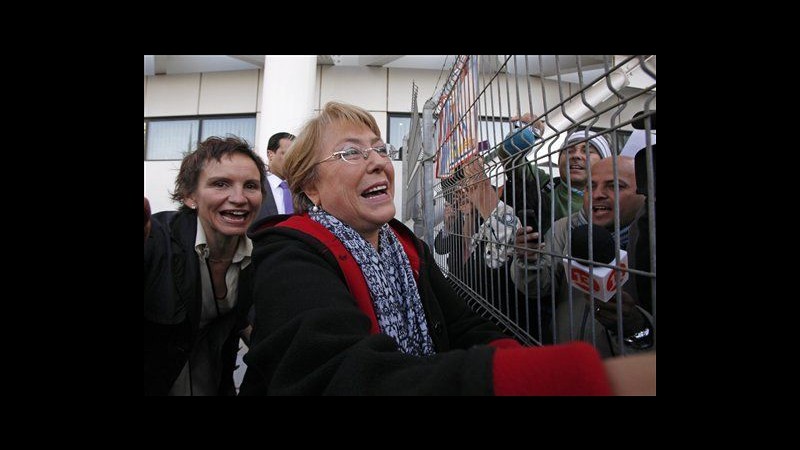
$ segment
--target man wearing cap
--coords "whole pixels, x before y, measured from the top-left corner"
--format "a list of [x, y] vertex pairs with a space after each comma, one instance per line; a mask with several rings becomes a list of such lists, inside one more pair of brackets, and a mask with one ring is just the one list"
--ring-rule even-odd
[[[611, 155], [610, 146], [604, 137], [591, 131], [586, 130], [574, 132], [568, 136], [565, 142], [565, 148], [559, 153], [559, 170], [562, 180], [553, 190], [556, 198], [556, 220], [579, 211], [582, 207], [584, 191], [588, 178], [588, 168], [598, 161]], [[589, 149], [589, 158], [587, 162], [586, 151], [587, 144]], [[564, 178], [564, 174], [569, 174], [569, 184]], [[568, 204], [570, 196], [572, 200], [571, 210]]]

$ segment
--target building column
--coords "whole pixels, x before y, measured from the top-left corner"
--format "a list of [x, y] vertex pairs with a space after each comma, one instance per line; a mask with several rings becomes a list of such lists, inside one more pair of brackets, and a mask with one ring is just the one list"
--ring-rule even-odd
[[287, 132], [297, 135], [302, 125], [311, 118], [317, 106], [315, 96], [317, 81], [317, 55], [308, 55], [306, 56], [266, 56], [263, 70], [261, 103], [257, 121], [256, 152], [266, 160], [266, 149], [269, 137], [278, 132]]

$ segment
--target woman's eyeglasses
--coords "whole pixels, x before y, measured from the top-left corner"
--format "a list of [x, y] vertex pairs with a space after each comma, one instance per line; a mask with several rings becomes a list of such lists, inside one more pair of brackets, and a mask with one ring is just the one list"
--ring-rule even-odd
[[397, 155], [398, 151], [393, 145], [387, 143], [377, 147], [367, 148], [362, 150], [353, 146], [348, 146], [339, 151], [333, 153], [327, 158], [317, 162], [317, 164], [338, 158], [339, 158], [349, 163], [354, 164], [362, 159], [366, 161], [369, 157], [369, 152], [373, 151], [380, 156], [384, 158], [393, 158]]

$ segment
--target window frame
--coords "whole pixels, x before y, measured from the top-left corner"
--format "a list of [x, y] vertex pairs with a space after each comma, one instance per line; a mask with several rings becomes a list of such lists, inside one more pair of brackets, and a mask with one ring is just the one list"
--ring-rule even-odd
[[[188, 121], [198, 121], [196, 142], [200, 142], [200, 138], [203, 134], [203, 125], [205, 120], [232, 119], [250, 118], [254, 120], [257, 129], [257, 117], [256, 113], [239, 113], [235, 114], [223, 114], [203, 115], [181, 116], [168, 116], [144, 117], [144, 150], [143, 157], [145, 162], [152, 161], [152, 162], [161, 161], [179, 161], [183, 159], [183, 156], [173, 159], [148, 159], [148, 148], [147, 148], [149, 124], [153, 122]], [[255, 148], [255, 142], [248, 141], [252, 147]], [[258, 134], [252, 139], [255, 140]]]
[[[407, 119], [409, 124], [409, 130], [410, 132], [411, 117], [411, 113], [405, 113], [387, 112], [386, 135], [386, 142], [391, 144], [393, 138], [391, 134], [391, 121], [393, 118], [402, 119]], [[397, 161], [402, 161], [403, 154], [405, 150], [402, 146], [403, 135], [398, 139], [402, 142], [400, 144], [392, 144], [399, 149], [397, 156], [392, 160]]]

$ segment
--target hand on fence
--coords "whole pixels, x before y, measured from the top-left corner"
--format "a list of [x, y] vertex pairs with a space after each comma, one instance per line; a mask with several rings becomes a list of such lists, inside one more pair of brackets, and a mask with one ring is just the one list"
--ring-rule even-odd
[[535, 121], [533, 127], [537, 129], [540, 135], [544, 135], [544, 125], [543, 121], [539, 119], [537, 115], [529, 113], [526, 113], [522, 116], [514, 116], [510, 118], [511, 122], [518, 120], [523, 123], [528, 124]]
[[469, 191], [465, 188], [459, 188], [456, 192], [456, 196], [455, 196], [457, 207], [464, 217], [469, 217], [472, 213], [475, 207], [474, 207], [469, 196]]
[[488, 182], [488, 178], [485, 173], [484, 168], [484, 161], [482, 157], [476, 154], [469, 157], [464, 164], [463, 172], [464, 174], [464, 180], [467, 186], [471, 187], [483, 182], [484, 180]]
[[477, 155], [472, 155], [464, 164], [464, 178], [461, 182], [464, 184], [467, 195], [470, 201], [478, 210], [484, 219], [488, 218], [489, 214], [498, 206], [498, 197], [487, 176], [484, 170], [483, 158]]

